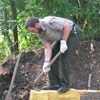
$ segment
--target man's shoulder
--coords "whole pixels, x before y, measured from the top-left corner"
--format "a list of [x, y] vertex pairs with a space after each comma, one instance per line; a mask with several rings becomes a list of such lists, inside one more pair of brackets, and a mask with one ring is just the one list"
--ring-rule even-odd
[[54, 16], [47, 16], [43, 18], [42, 21], [43, 21], [47, 24], [51, 24], [56, 21], [57, 22], [58, 21], [65, 20], [65, 19], [60, 17]]
[[47, 16], [43, 18], [42, 21], [43, 21], [47, 22], [51, 20], [54, 16]]

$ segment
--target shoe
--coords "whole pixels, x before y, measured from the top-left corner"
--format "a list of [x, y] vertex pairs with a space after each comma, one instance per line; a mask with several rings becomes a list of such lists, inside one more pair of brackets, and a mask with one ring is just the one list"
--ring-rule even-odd
[[50, 85], [49, 86], [45, 86], [41, 89], [46, 90], [57, 90], [61, 87], [58, 85], [52, 85], [54, 86]]
[[68, 86], [62, 86], [58, 89], [58, 93], [63, 93], [69, 91], [70, 87]]

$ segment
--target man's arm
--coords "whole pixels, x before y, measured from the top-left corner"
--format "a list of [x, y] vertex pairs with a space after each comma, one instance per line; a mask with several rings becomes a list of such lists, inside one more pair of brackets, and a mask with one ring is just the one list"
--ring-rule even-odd
[[68, 48], [67, 43], [66, 42], [69, 36], [70, 32], [72, 28], [68, 23], [64, 23], [63, 33], [62, 40], [60, 40], [60, 44], [61, 42], [60, 46], [60, 50], [63, 54]]
[[62, 40], [67, 40], [69, 36], [70, 32], [72, 28], [68, 23], [64, 23], [63, 34]]
[[45, 61], [50, 61], [51, 59], [52, 52], [52, 48], [50, 43], [46, 43], [45, 45], [44, 43], [45, 50], [44, 51], [45, 57]]

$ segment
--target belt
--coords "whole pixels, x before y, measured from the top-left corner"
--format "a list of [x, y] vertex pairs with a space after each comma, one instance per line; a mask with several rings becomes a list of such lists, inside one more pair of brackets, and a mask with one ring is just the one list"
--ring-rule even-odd
[[75, 34], [76, 36], [78, 33], [82, 33], [82, 31], [80, 27], [75, 23], [73, 23], [71, 32]]
[[71, 33], [75, 33], [73, 34], [77, 35], [76, 25], [77, 24], [73, 23]]

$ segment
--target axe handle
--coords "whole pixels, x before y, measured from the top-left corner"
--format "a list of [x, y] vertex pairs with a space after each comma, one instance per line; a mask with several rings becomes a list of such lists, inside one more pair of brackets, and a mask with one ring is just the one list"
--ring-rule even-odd
[[[38, 83], [42, 76], [43, 76], [44, 72], [42, 71], [33, 82], [34, 87], [37, 83]], [[59, 56], [60, 56], [61, 52], [59, 51], [56, 55], [51, 61], [48, 66], [49, 67], [54, 63]]]

